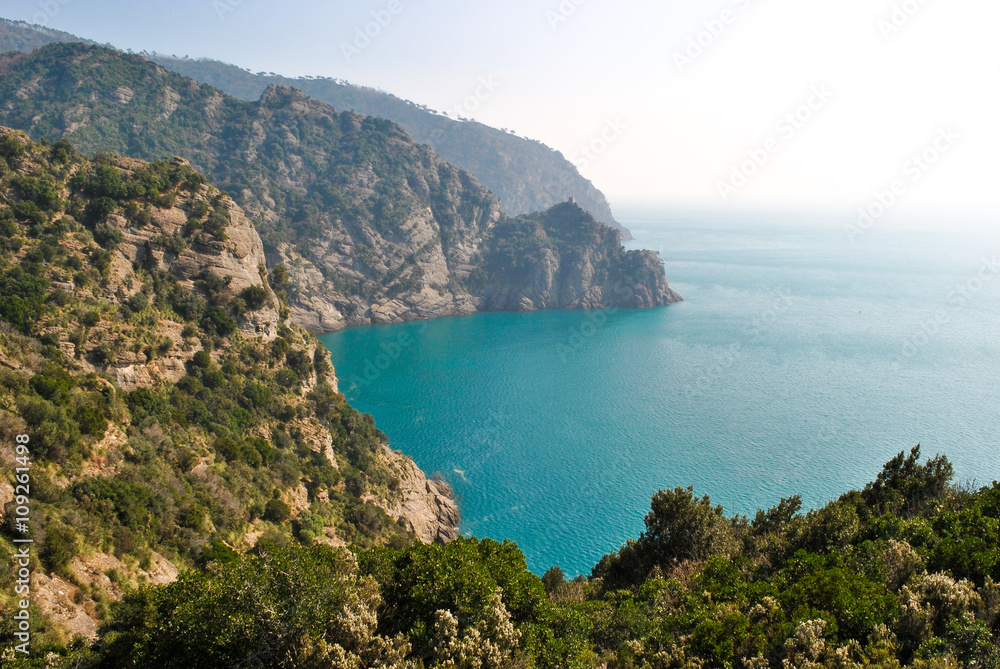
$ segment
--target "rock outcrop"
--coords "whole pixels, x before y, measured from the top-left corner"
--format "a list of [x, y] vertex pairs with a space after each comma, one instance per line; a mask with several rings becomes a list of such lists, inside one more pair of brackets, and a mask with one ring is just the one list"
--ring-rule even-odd
[[620, 233], [598, 222], [574, 202], [566, 202], [543, 212], [504, 221], [492, 230], [484, 243], [481, 263], [470, 283], [478, 298], [477, 308], [484, 310], [526, 311], [544, 309], [647, 308], [679, 302], [682, 298], [668, 286], [662, 261], [653, 251], [627, 251], [622, 247]]
[[407, 456], [385, 447], [383, 455], [386, 462], [397, 472], [400, 484], [398, 497], [381, 505], [389, 516], [397, 519], [423, 543], [446, 543], [456, 539], [459, 513], [450, 488], [444, 481], [430, 478]]
[[[604, 227], [580, 208], [561, 222], [581, 226], [575, 235], [568, 229], [556, 234], [543, 230], [551, 256], [542, 250], [528, 259], [534, 282], [525, 283], [519, 262], [496, 262], [495, 253], [513, 228], [498, 199], [470, 173], [450, 165], [428, 146], [418, 144], [392, 121], [337, 110], [291, 87], [269, 86], [255, 103], [242, 101], [164, 69], [138, 56], [81, 44], [52, 44], [32, 53], [0, 55], [0, 122], [40, 135], [66, 138], [86, 152], [112, 151], [150, 160], [171, 154], [183, 156], [238, 202], [257, 226], [271, 267], [282, 263], [287, 269], [290, 313], [295, 322], [317, 333], [351, 325], [387, 323], [469, 313], [481, 309], [583, 308], [620, 305], [653, 306], [677, 299], [662, 287], [662, 266], [653, 254], [641, 263], [620, 249], [620, 233]], [[126, 101], [117, 91], [124, 85], [135, 94]], [[649, 264], [650, 276], [635, 272], [637, 264]]]
[[[145, 162], [108, 155], [86, 158], [66, 143], [32, 143], [23, 132], [0, 127], [0, 226], [5, 250], [0, 262], [0, 368], [0, 472], [0, 523], [13, 511], [14, 434], [31, 434], [32, 486], [46, 496], [46, 508], [30, 529], [41, 559], [33, 570], [33, 599], [52, 624], [69, 634], [93, 638], [108, 601], [119, 599], [127, 584], [172, 582], [181, 568], [199, 566], [252, 547], [258, 539], [336, 544], [408, 541], [446, 542], [454, 538], [458, 512], [446, 486], [428, 479], [407, 456], [389, 451], [372, 418], [347, 405], [320, 342], [285, 317], [285, 296], [269, 288], [261, 239], [241, 209], [182, 161]], [[373, 505], [391, 513], [391, 523]]]

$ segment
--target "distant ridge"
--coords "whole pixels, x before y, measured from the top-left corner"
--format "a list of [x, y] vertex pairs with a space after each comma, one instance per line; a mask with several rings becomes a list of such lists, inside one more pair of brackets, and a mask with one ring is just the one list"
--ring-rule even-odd
[[[605, 196], [560, 153], [535, 140], [525, 138], [470, 120], [457, 120], [383, 91], [328, 78], [293, 78], [261, 73], [254, 74], [237, 66], [210, 59], [191, 60], [160, 54], [142, 54], [151, 60], [170, 70], [211, 85], [226, 93], [247, 101], [256, 101], [270, 85], [294, 87], [342, 111], [351, 110], [363, 115], [390, 119], [403, 127], [417, 143], [429, 145], [446, 161], [475, 175], [478, 180], [499, 198], [504, 211], [514, 217], [540, 211], [572, 198], [596, 220], [619, 230], [625, 240], [632, 239], [631, 233], [615, 219]], [[52, 42], [94, 42], [63, 32], [19, 21], [0, 19], [0, 51], [31, 51]]]

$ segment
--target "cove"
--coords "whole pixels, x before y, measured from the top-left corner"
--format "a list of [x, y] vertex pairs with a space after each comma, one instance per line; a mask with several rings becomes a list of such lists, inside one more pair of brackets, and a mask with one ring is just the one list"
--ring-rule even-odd
[[[954, 461], [958, 478], [986, 483], [998, 478], [1000, 346], [1000, 276], [983, 269], [1000, 249], [993, 240], [943, 233], [895, 233], [877, 229], [853, 245], [835, 225], [800, 226], [666, 215], [627, 222], [641, 246], [662, 250], [671, 284], [687, 301], [647, 311], [489, 313], [388, 326], [352, 328], [323, 336], [347, 399], [359, 410], [373, 414], [380, 429], [427, 473], [438, 473], [452, 484], [461, 508], [463, 533], [516, 541], [537, 574], [557, 563], [569, 574], [587, 573], [600, 557], [640, 533], [651, 495], [661, 488], [690, 485], [732, 513], [748, 514], [799, 493], [808, 509], [874, 479], [885, 460], [921, 442], [925, 455], [944, 452]], [[956, 286], [966, 287], [961, 305], [954, 298]]]

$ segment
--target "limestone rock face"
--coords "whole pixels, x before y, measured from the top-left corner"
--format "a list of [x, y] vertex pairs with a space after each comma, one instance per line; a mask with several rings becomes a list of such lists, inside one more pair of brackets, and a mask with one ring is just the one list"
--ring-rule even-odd
[[73, 558], [68, 567], [74, 579], [72, 583], [55, 574], [34, 573], [32, 587], [33, 600], [50, 620], [71, 635], [78, 635], [91, 640], [96, 639], [99, 626], [99, 615], [92, 602], [77, 596], [81, 586], [102, 591], [113, 601], [121, 601], [123, 594], [121, 584], [110, 579], [108, 574], [116, 572], [120, 575], [133, 574], [136, 580], [130, 584], [134, 589], [141, 581], [159, 586], [176, 581], [179, 573], [178, 568], [157, 552], [152, 554], [152, 562], [148, 570], [128, 567], [115, 557], [106, 553], [98, 552], [92, 554]]
[[[238, 317], [237, 324], [244, 335], [271, 341], [276, 338], [279, 324], [278, 300], [264, 278], [266, 262], [263, 245], [254, 225], [238, 205], [209, 186], [200, 186], [189, 193], [189, 197], [168, 207], [155, 207], [148, 211], [149, 221], [143, 224], [116, 214], [109, 217], [107, 225], [122, 232], [122, 242], [114, 249], [105, 297], [112, 302], [123, 305], [140, 290], [142, 283], [135, 274], [137, 267], [172, 272], [184, 288], [197, 293], [196, 282], [212, 274], [222, 281], [228, 294], [234, 295], [251, 286], [263, 287], [268, 293], [267, 304], [259, 309], [247, 311]], [[142, 387], [151, 387], [161, 380], [176, 382], [186, 374], [185, 365], [202, 346], [196, 341], [185, 341], [182, 335], [184, 324], [162, 319], [157, 325], [158, 336], [170, 342], [170, 348], [150, 361], [143, 354], [123, 355], [104, 369], [124, 391], [132, 391]], [[228, 222], [220, 236], [199, 232], [186, 235], [186, 227], [193, 216], [192, 209], [198, 202], [224, 212]], [[123, 159], [120, 165], [127, 170], [142, 166], [139, 161]]]
[[[126, 294], [134, 294], [136, 282], [130, 280], [133, 266], [141, 264], [150, 269], [161, 269], [171, 271], [187, 289], [195, 290], [195, 281], [211, 274], [222, 280], [230, 293], [236, 294], [251, 286], [264, 287], [268, 293], [268, 304], [263, 309], [247, 312], [241, 319], [241, 329], [248, 335], [274, 339], [278, 325], [277, 299], [261, 274], [266, 270], [266, 259], [262, 242], [253, 224], [240, 207], [227, 197], [213, 193], [211, 187], [203, 186], [194, 192], [187, 203], [151, 210], [149, 225], [137, 225], [120, 216], [110, 216], [109, 225], [123, 231], [123, 240], [115, 250], [117, 271], [113, 278]], [[191, 202], [201, 202], [224, 211], [228, 221], [222, 237], [199, 233], [183, 236], [191, 214]], [[183, 249], [169, 248], [165, 239], [184, 239]], [[124, 161], [126, 165], [136, 165], [138, 161]]]
[[384, 501], [380, 504], [390, 517], [401, 519], [406, 528], [414, 533], [422, 543], [448, 543], [456, 538], [459, 515], [457, 506], [451, 495], [451, 490], [445, 482], [431, 479], [408, 457], [397, 451], [393, 451], [386, 447], [383, 453], [384, 459], [392, 464], [398, 473], [400, 484], [398, 498]]
[[682, 298], [668, 286], [662, 260], [652, 251], [626, 251], [621, 245], [621, 233], [601, 224], [572, 201], [539, 213], [505, 221], [494, 229], [484, 243], [481, 263], [471, 281], [473, 292], [477, 294], [479, 308], [485, 310], [526, 311], [544, 309], [649, 308], [678, 302]]

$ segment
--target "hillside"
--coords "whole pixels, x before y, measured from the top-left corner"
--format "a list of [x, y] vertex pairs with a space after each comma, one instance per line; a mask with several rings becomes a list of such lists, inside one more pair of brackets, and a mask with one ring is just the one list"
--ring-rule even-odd
[[[478, 180], [499, 197], [504, 211], [513, 216], [540, 211], [572, 197], [596, 219], [621, 231], [625, 239], [631, 239], [631, 234], [615, 220], [605, 197], [591, 182], [580, 175], [576, 167], [559, 153], [534, 140], [527, 139], [472, 121], [462, 121], [435, 113], [421, 106], [381, 91], [330, 79], [296, 78], [251, 73], [238, 67], [209, 59], [191, 60], [151, 54], [150, 59], [166, 68], [215, 87], [224, 92], [247, 101], [256, 101], [270, 85], [293, 87], [340, 110], [351, 110], [363, 115], [390, 119], [402, 126], [417, 142], [429, 145], [448, 162], [475, 175]], [[0, 18], [0, 51], [30, 51], [53, 42], [90, 42], [67, 33]]]
[[[919, 447], [893, 458], [870, 484], [805, 514], [796, 495], [750, 517], [725, 517], [723, 510], [689, 488], [662, 490], [653, 496], [642, 534], [596, 564], [591, 576], [569, 580], [554, 566], [541, 579], [527, 571], [523, 555], [514, 543], [462, 537], [451, 543], [348, 551], [327, 546], [267, 545], [240, 555], [229, 554], [204, 569], [189, 571], [175, 584], [146, 585], [113, 607], [96, 643], [69, 646], [55, 638], [38, 650], [49, 658], [12, 666], [99, 668], [167, 667], [209, 669], [222, 666], [429, 669], [648, 669], [734, 667], [753, 669], [924, 669], [993, 668], [1000, 665], [1000, 483], [978, 489], [952, 484], [952, 464], [941, 455], [922, 462]], [[12, 638], [8, 614], [0, 629], [0, 644]]]
[[[7, 565], [13, 553], [15, 434], [30, 434], [32, 534], [37, 546], [33, 600], [59, 629], [92, 637], [109, 604], [140, 582], [172, 582], [180, 569], [205, 564], [234, 550], [248, 550], [259, 541], [367, 545], [453, 539], [458, 516], [445, 488], [426, 479], [410, 460], [391, 450], [371, 419], [345, 404], [325, 350], [314, 337], [288, 321], [283, 267], [266, 272], [262, 242], [241, 209], [181, 160], [146, 163], [103, 153], [89, 160], [67, 143], [33, 144], [21, 133], [0, 127], [0, 450], [4, 474], [0, 480], [0, 561]], [[3, 569], [0, 603], [10, 604], [9, 570]]]
[[[288, 267], [292, 319], [315, 332], [333, 330], [347, 325], [391, 322], [468, 313], [481, 309], [566, 308], [576, 306], [570, 301], [511, 294], [508, 302], [497, 302], [495, 287], [507, 284], [510, 277], [483, 273], [483, 268], [502, 266], [491, 262], [483, 242], [505, 217], [496, 198], [468, 173], [449, 165], [429, 148], [417, 144], [398, 126], [389, 121], [336, 110], [292, 88], [269, 87], [257, 103], [244, 102], [134, 56], [101, 47], [55, 43], [30, 54], [6, 54], [0, 58], [0, 122], [29, 132], [34, 138], [68, 138], [85, 151], [111, 151], [145, 159], [181, 155], [234, 198], [257, 223], [270, 263]], [[622, 288], [623, 299], [605, 292], [603, 306], [653, 306], [673, 299], [652, 285], [664, 282], [662, 262], [651, 251], [632, 253], [655, 271], [651, 278]], [[665, 299], [643, 305], [631, 295], [663, 294]], [[592, 253], [608, 257], [611, 265], [627, 256], [594, 248]], [[596, 242], [621, 248], [617, 231], [614, 237], [599, 235]], [[589, 216], [577, 208], [580, 226], [587, 227]], [[610, 273], [628, 277], [622, 267], [611, 267]]]
[[90, 40], [84, 39], [68, 33], [21, 21], [0, 18], [0, 52], [15, 51], [29, 52], [48, 44], [59, 42], [75, 42], [94, 43]]
[[214, 86], [232, 95], [247, 100], [256, 100], [269, 85], [290, 86], [339, 109], [389, 119], [399, 124], [419, 143], [428, 144], [448, 162], [475, 175], [478, 181], [499, 197], [504, 212], [516, 216], [540, 211], [573, 197], [595, 219], [620, 231], [625, 239], [631, 239], [631, 233], [615, 220], [605, 196], [560, 153], [535, 140], [520, 137], [475, 121], [446, 116], [383, 91], [327, 78], [294, 78], [260, 73], [254, 74], [236, 66], [208, 59], [180, 59], [153, 53], [150, 58], [166, 68]]

